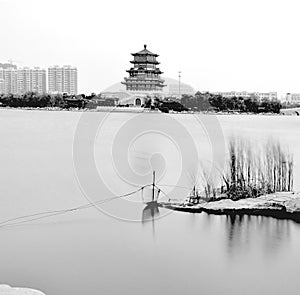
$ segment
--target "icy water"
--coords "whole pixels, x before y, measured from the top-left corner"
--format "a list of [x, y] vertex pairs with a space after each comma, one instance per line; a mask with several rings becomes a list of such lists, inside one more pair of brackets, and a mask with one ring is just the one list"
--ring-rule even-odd
[[[290, 221], [261, 217], [232, 218], [224, 216], [172, 212], [159, 208], [154, 210], [157, 218], [152, 222], [148, 220], [152, 212], [141, 201], [141, 195], [137, 194], [131, 199], [113, 201], [102, 206], [48, 218], [13, 227], [0, 228], [0, 282], [14, 286], [36, 288], [49, 295], [118, 294], [251, 294], [299, 294], [300, 282], [298, 278], [300, 270], [300, 224]], [[120, 194], [133, 190], [139, 185], [151, 182], [151, 167], [156, 168], [158, 184], [180, 183], [183, 188], [175, 191], [166, 185], [164, 191], [177, 198], [187, 193], [184, 186], [190, 186], [189, 169], [193, 169], [193, 150], [185, 147], [193, 139], [201, 161], [211, 160], [214, 153], [214, 144], [222, 147], [222, 141], [218, 141], [210, 131], [219, 128], [214, 121], [198, 123], [192, 115], [172, 115], [166, 120], [164, 115], [152, 114], [137, 115], [133, 114], [110, 114], [99, 128], [95, 125], [103, 114], [95, 113], [85, 114], [87, 121], [80, 121], [81, 113], [63, 112], [0, 110], [0, 133], [1, 137], [0, 154], [0, 221], [19, 216], [38, 212], [68, 208], [87, 203], [86, 197], [93, 201], [109, 197], [107, 193]], [[217, 116], [225, 140], [230, 136], [242, 136], [258, 143], [272, 137], [287, 145], [294, 154], [295, 166], [295, 189], [300, 190], [300, 122], [298, 117], [278, 116]], [[94, 183], [93, 172], [80, 161], [94, 159], [99, 176], [98, 184]], [[94, 140], [86, 147], [83, 142], [91, 140], [88, 130], [97, 131]], [[105, 190], [99, 192], [99, 182], [105, 183]], [[79, 148], [73, 146], [74, 135]], [[92, 158], [89, 149], [90, 145], [94, 148]], [[126, 155], [127, 162], [123, 162], [122, 156]], [[82, 133], [76, 133], [82, 126]], [[143, 197], [150, 193], [145, 190]]]

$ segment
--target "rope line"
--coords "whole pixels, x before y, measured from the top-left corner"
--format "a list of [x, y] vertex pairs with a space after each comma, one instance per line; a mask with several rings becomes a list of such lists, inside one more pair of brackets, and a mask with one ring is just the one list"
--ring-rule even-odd
[[172, 187], [180, 188], [189, 190], [192, 188], [188, 187], [175, 185], [167, 184], [159, 184], [159, 186]]
[[[80, 210], [88, 209], [97, 205], [101, 205], [108, 202], [130, 196], [139, 192], [140, 190], [142, 193], [142, 199], [144, 203], [144, 188], [154, 185], [150, 184], [143, 186], [136, 190], [128, 193], [116, 196], [111, 197], [93, 202], [87, 203], [76, 207], [65, 209], [48, 211], [31, 214], [21, 216], [13, 218], [8, 219], [0, 222], [0, 228], [15, 226], [46, 218], [63, 214]], [[157, 197], [159, 197], [159, 193], [162, 192], [170, 201], [170, 198], [167, 193], [164, 192], [161, 188], [156, 185], [153, 186], [158, 189], [158, 193]], [[187, 187], [172, 185], [165, 184], [161, 184], [158, 186], [176, 187], [183, 188], [187, 189]]]
[[[41, 219], [66, 213], [85, 209], [93, 207], [96, 205], [100, 205], [114, 200], [117, 199], [123, 198], [137, 193], [137, 192], [142, 191], [145, 187], [152, 186], [152, 184], [150, 184], [142, 187], [134, 191], [121, 195], [101, 200], [95, 202], [91, 202], [83, 205], [67, 209], [48, 211], [37, 213], [21, 216], [14, 218], [8, 219], [1, 222], [0, 223], [0, 228], [1, 228], [18, 225]], [[15, 222], [12, 221], [17, 221]]]
[[162, 189], [155, 185], [155, 186], [159, 191], [160, 192], [161, 192], [169, 199], [167, 200], [171, 200], [169, 196], [168, 197], [167, 193], [165, 193]]

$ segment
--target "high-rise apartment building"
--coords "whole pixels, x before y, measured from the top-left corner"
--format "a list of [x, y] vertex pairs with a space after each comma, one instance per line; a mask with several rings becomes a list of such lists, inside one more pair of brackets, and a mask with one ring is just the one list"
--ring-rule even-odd
[[3, 93], [4, 93], [4, 79], [2, 78], [0, 78], [0, 94]]
[[78, 68], [67, 65], [69, 66], [58, 67], [60, 66], [55, 66], [48, 68], [48, 89], [49, 93], [58, 93], [77, 94], [77, 69]]
[[22, 94], [27, 92], [32, 91], [39, 93], [46, 93], [46, 70], [37, 67], [33, 69], [27, 68], [23, 68], [17, 69], [12, 67], [10, 68], [0, 68], [0, 93], [10, 94]]
[[16, 94], [19, 92], [17, 91], [18, 87], [17, 83], [18, 79], [17, 74], [18, 74], [16, 69], [14, 68], [0, 68], [0, 79], [2, 82], [1, 93], [8, 94]]
[[46, 70], [45, 69], [41, 69], [38, 67], [36, 67], [31, 70], [31, 85], [32, 91], [35, 91], [39, 93], [46, 93], [47, 91], [46, 72]]
[[18, 92], [20, 93], [24, 93], [29, 91], [33, 91], [39, 93], [45, 93], [46, 91], [46, 71], [45, 69], [41, 69], [38, 67], [36, 67], [32, 69], [28, 68], [18, 69], [18, 88], [19, 86]]

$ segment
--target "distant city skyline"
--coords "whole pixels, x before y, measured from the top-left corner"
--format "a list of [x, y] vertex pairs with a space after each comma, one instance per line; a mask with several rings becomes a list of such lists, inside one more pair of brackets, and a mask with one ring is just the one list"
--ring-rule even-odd
[[22, 67], [20, 68], [13, 64], [9, 63], [0, 63], [0, 94], [23, 94], [32, 91], [40, 94], [45, 93], [54, 94], [58, 93], [62, 94], [64, 93], [72, 95], [72, 94], [76, 95], [78, 91], [78, 73], [76, 67], [68, 65], [60, 66], [56, 65], [50, 67], [46, 70], [39, 67], [29, 68], [31, 67]]
[[[5, 63], [3, 60], [0, 64], [0, 93], [6, 93], [21, 94], [30, 91], [34, 91], [38, 93], [48, 93], [52, 94], [57, 93], [77, 94], [84, 93], [78, 91], [78, 72], [77, 67], [69, 65], [58, 66], [60, 65], [49, 66], [47, 70], [36, 66], [32, 68], [28, 67], [19, 67], [11, 61]], [[234, 90], [228, 91], [216, 91], [202, 90], [202, 92], [208, 91], [214, 94], [219, 94], [225, 97], [254, 97], [254, 96], [260, 100], [267, 98], [268, 99], [279, 99], [291, 103], [300, 103], [300, 92], [294, 93], [296, 92], [277, 93], [276, 91], [264, 92], [252, 91], [254, 92], [244, 91], [238, 91]], [[168, 91], [168, 95], [178, 96], [178, 84], [173, 83], [179, 80], [162, 77], [168, 80], [167, 85]], [[109, 96], [113, 94], [116, 90], [121, 91], [122, 85], [120, 81], [99, 92]], [[193, 89], [191, 86], [182, 82], [181, 84], [182, 94], [192, 94], [192, 89], [195, 94], [197, 90]], [[116, 95], [121, 92], [117, 92], [113, 95]]]
[[[47, 70], [36, 66], [34, 67], [19, 67], [11, 61], [5, 63], [3, 60], [0, 64], [0, 93], [9, 93], [20, 94], [29, 91], [34, 91], [38, 93], [51, 93], [49, 94], [60, 93], [75, 94], [84, 93], [78, 91], [78, 71], [76, 66], [67, 65], [59, 66], [60, 65], [49, 66]], [[265, 98], [270, 99], [279, 99], [283, 101], [298, 103], [300, 102], [300, 93], [288, 92], [278, 94], [277, 91], [262, 92], [256, 91], [250, 92], [245, 90], [241, 91], [232, 90], [230, 91], [217, 91], [203, 90], [200, 92], [210, 92], [214, 94], [219, 94], [225, 97], [248, 97], [255, 96], [260, 100]], [[169, 95], [178, 95], [178, 84], [173, 83], [179, 80], [167, 78], [167, 79], [171, 80], [167, 83]], [[193, 88], [189, 85], [181, 82], [182, 94], [187, 94], [192, 95], [191, 91]], [[117, 87], [122, 88], [121, 82], [111, 85], [98, 93], [105, 93], [108, 89]], [[193, 90], [195, 93], [200, 90]], [[4, 80], [6, 74], [6, 83]]]
[[[78, 85], [77, 74], [78, 70], [76, 66], [64, 65], [61, 66], [57, 65], [47, 66], [47, 83], [46, 92], [53, 93], [62, 93], [64, 92], [70, 94], [86, 93], [84, 94], [94, 93], [95, 91], [86, 92], [82, 92], [78, 91]], [[217, 94], [221, 94], [224, 96], [231, 96], [232, 92], [235, 95], [246, 96], [241, 94], [244, 93], [251, 94], [255, 93], [261, 98], [265, 92], [265, 97], [274, 98], [285, 100], [287, 96], [290, 92], [289, 91], [282, 93], [275, 91], [267, 91], [261, 92], [254, 90], [255, 91], [240, 90], [232, 89], [228, 91], [219, 91], [221, 90], [214, 91], [206, 89], [199, 90], [195, 89], [195, 92], [199, 91], [202, 92], [209, 92]], [[61, 72], [65, 68], [73, 68], [76, 77], [72, 78], [72, 83], [70, 81], [65, 88], [63, 86], [53, 86], [54, 81], [50, 82], [49, 74], [49, 70], [53, 69], [55, 68], [60, 69]], [[39, 66], [28, 67], [30, 66], [20, 67], [16, 64], [11, 63], [15, 60], [10, 59], [6, 62], [2, 61], [0, 64], [0, 69], [2, 68], [1, 63], [3, 66], [3, 68], [9, 68], [9, 67], [20, 70], [25, 69], [40, 69]], [[175, 84], [171, 85], [173, 93], [178, 93], [178, 89], [175, 89]], [[108, 85], [103, 89], [99, 93], [105, 91], [105, 89], [110, 87], [115, 84]], [[181, 81], [184, 86], [189, 84]], [[1, 92], [1, 82], [0, 80], [0, 94]], [[182, 94], [185, 94], [183, 89]], [[176, 76], [175, 78], [170, 78], [176, 80]], [[122, 83], [122, 81], [116, 81], [118, 82]], [[61, 85], [64, 83], [61, 81]], [[70, 87], [70, 82], [72, 85]], [[0, 78], [1, 81], [1, 75]]]
[[[182, 71], [182, 81], [192, 86], [197, 91], [232, 91], [265, 92], [276, 91], [283, 94], [290, 92], [300, 93], [299, 73], [300, 63], [299, 53], [300, 43], [297, 37], [300, 24], [297, 2], [289, 0], [282, 2], [252, 0], [248, 1], [227, 0], [196, 1], [188, 0], [183, 5], [179, 2], [154, 0], [147, 7], [147, 19], [140, 2], [136, 0], [122, 1], [80, 1], [0, 0], [1, 18], [0, 22], [4, 28], [1, 33], [1, 51], [0, 60], [4, 62], [13, 58], [16, 65], [33, 67], [37, 65], [43, 68], [56, 64], [67, 64], [76, 65], [80, 74], [79, 93], [99, 92], [113, 84], [124, 80], [131, 52], [146, 44], [155, 52], [159, 52], [159, 58], [166, 77], [178, 78], [178, 71]], [[148, 16], [153, 16], [153, 20], [149, 20]]]

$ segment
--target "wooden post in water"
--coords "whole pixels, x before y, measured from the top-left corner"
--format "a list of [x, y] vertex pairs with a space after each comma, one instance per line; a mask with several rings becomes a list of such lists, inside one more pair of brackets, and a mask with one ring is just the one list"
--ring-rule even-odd
[[154, 203], [155, 199], [155, 171], [153, 171], [153, 179], [152, 188], [153, 186], [152, 193], [152, 200]]

